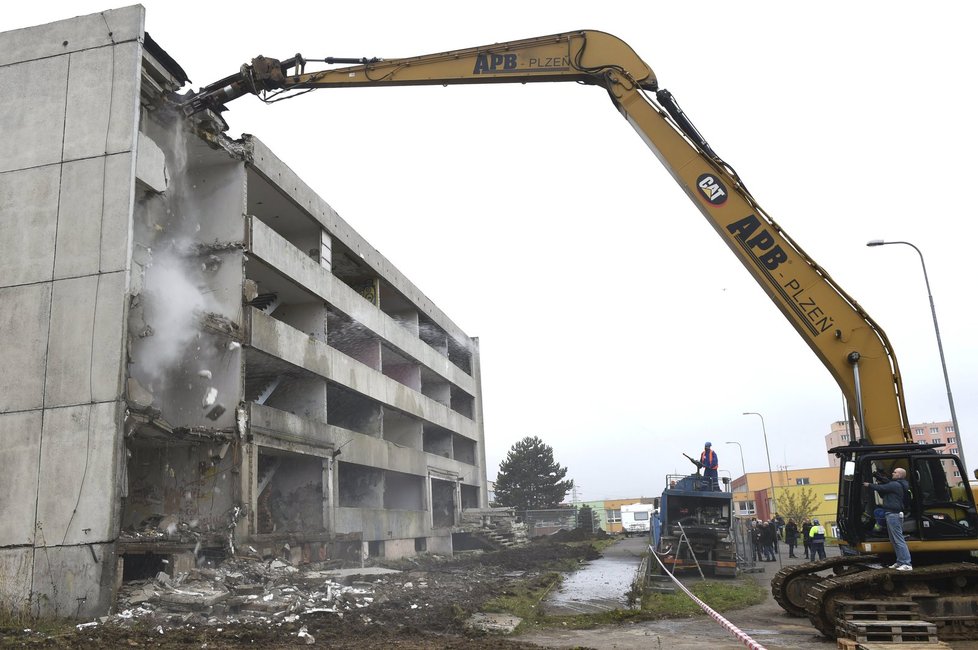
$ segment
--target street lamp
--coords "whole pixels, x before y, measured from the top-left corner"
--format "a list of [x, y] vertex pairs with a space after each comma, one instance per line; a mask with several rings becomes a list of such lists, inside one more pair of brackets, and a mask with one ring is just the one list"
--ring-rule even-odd
[[763, 416], [759, 413], [755, 412], [744, 412], [743, 415], [756, 415], [761, 419], [765, 448], [767, 459], [767, 463], [772, 492], [772, 497], [775, 513], [779, 512], [778, 511], [775, 494], [772, 468], [771, 467], [770, 457], [766, 432], [766, 428]]
[[900, 241], [871, 240], [865, 245], [872, 247], [895, 244], [903, 244], [911, 247], [918, 253], [921, 263], [930, 305], [938, 347], [948, 399], [953, 428], [957, 439], [958, 455], [963, 465], [967, 468], [963, 448], [963, 440], [958, 425], [943, 349], [934, 302], [930, 287], [923, 255], [919, 248], [910, 242]]
[[744, 462], [744, 458], [742, 449], [742, 445], [738, 442], [734, 441], [728, 441], [724, 444], [733, 444], [737, 445], [740, 450], [740, 455], [742, 463], [742, 471], [745, 478], [746, 483], [746, 475], [747, 475], [745, 466]]
[[[762, 430], [764, 438], [764, 442], [767, 459], [769, 478], [771, 485], [772, 502], [773, 504], [775, 513], [778, 513], [778, 508], [776, 500], [776, 493], [773, 478], [773, 473], [771, 467], [770, 457], [766, 432], [766, 428], [763, 416], [759, 413], [755, 412], [744, 412], [743, 415], [756, 415], [760, 418], [762, 425]], [[778, 552], [777, 555], [779, 563], [779, 567], [783, 567], [780, 552]]]

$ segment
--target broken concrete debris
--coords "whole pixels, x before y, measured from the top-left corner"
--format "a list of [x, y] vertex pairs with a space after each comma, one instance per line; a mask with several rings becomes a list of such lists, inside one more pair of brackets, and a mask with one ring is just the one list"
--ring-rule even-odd
[[[212, 569], [194, 569], [171, 577], [163, 571], [153, 578], [124, 583], [118, 591], [116, 614], [78, 625], [79, 630], [100, 625], [130, 626], [137, 620], [159, 624], [158, 631], [162, 634], [167, 629], [189, 624], [215, 626], [236, 623], [294, 623], [309, 614], [329, 613], [339, 617], [368, 609], [375, 601], [375, 586], [383, 585], [409, 590], [415, 588], [412, 581], [401, 582], [401, 571], [379, 568], [347, 569], [329, 569], [327, 563], [297, 567], [283, 560], [234, 559]], [[306, 645], [316, 641], [303, 626], [296, 635]], [[423, 607], [425, 603], [412, 603], [411, 608]]]

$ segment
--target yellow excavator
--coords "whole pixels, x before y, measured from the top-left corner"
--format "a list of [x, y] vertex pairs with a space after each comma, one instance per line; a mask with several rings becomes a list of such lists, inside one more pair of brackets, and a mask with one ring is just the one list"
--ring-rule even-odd
[[[947, 481], [944, 462], [954, 466], [962, 477], [968, 476], [958, 456], [940, 453], [940, 445], [915, 445], [911, 437], [898, 365], [888, 338], [872, 318], [761, 209], [733, 168], [717, 155], [686, 116], [671, 93], [660, 87], [650, 67], [622, 40], [600, 31], [576, 31], [408, 58], [388, 59], [307, 59], [299, 55], [284, 61], [258, 56], [234, 75], [174, 100], [187, 116], [206, 110], [219, 114], [231, 100], [249, 93], [271, 102], [311, 89], [374, 86], [573, 82], [605, 88], [613, 102], [834, 377], [846, 396], [853, 435], [850, 444], [830, 450], [841, 458], [837, 524], [843, 544], [841, 556], [783, 569], [771, 584], [774, 597], [791, 615], [808, 616], [823, 634], [834, 637], [844, 601], [885, 599], [916, 602], [924, 618], [937, 624], [941, 639], [971, 637], [978, 621], [978, 524], [974, 493], [966, 480], [955, 486]], [[876, 494], [864, 485], [880, 472], [890, 473], [894, 467], [905, 468], [913, 497], [903, 522], [915, 569], [909, 572], [883, 568], [894, 559], [894, 551], [878, 521]]]

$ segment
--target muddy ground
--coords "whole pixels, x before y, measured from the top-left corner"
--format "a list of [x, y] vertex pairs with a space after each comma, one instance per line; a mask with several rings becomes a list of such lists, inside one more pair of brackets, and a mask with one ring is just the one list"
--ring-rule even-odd
[[[548, 572], [559, 561], [583, 563], [600, 555], [591, 545], [548, 540], [513, 549], [454, 558], [427, 557], [386, 564], [400, 572], [368, 575], [348, 575], [344, 587], [314, 590], [301, 580], [301, 574], [283, 575], [279, 587], [262, 591], [270, 596], [254, 597], [256, 605], [286, 603], [281, 592], [301, 592], [304, 606], [256, 609], [246, 604], [241, 608], [221, 609], [217, 616], [213, 607], [186, 607], [195, 611], [175, 612], [173, 607], [153, 606], [151, 601], [131, 609], [121, 596], [118, 614], [101, 621], [61, 626], [55, 629], [39, 625], [16, 626], [9, 623], [0, 628], [0, 647], [57, 648], [65, 647], [236, 648], [244, 647], [291, 648], [302, 646], [340, 648], [448, 648], [462, 650], [481, 648], [536, 648], [540, 646], [468, 629], [465, 622], [489, 600], [511, 592], [523, 585], [544, 581]], [[156, 590], [172, 597], [194, 591], [194, 585], [183, 584], [165, 589], [154, 583]], [[256, 582], [237, 565], [232, 575], [245, 574], [240, 581]]]
[[[270, 570], [266, 563], [254, 574], [238, 565], [221, 574], [210, 574], [212, 587], [218, 583], [227, 593], [252, 593], [225, 599], [216, 607], [188, 607], [179, 612], [159, 601], [164, 596], [174, 597], [194, 592], [194, 584], [162, 585], [154, 581], [142, 587], [159, 595], [135, 608], [126, 609], [140, 585], [124, 591], [117, 614], [102, 621], [48, 628], [0, 625], [0, 647], [55, 648], [75, 647], [224, 648], [260, 647], [267, 648], [325, 647], [336, 648], [444, 648], [456, 650], [554, 648], [669, 648], [673, 650], [718, 650], [745, 646], [706, 615], [691, 618], [602, 625], [591, 629], [537, 628], [523, 635], [506, 637], [477, 631], [465, 625], [473, 613], [483, 611], [486, 602], [529, 585], [550, 584], [548, 574], [560, 560], [583, 565], [599, 556], [593, 546], [563, 536], [510, 550], [453, 558], [426, 557], [387, 565], [399, 572], [360, 574], [354, 571], [325, 588], [321, 579], [311, 580], [305, 572]], [[767, 648], [833, 650], [837, 644], [816, 634], [806, 620], [789, 618], [769, 597], [760, 605], [725, 613], [726, 618]], [[767, 587], [779, 565], [762, 565], [763, 572], [746, 577]], [[635, 553], [625, 539], [608, 552]], [[978, 642], [949, 644], [956, 650], [978, 650]]]

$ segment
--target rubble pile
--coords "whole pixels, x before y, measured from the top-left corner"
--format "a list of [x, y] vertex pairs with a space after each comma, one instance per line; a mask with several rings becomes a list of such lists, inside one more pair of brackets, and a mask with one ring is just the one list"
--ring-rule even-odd
[[124, 625], [132, 621], [148, 619], [163, 626], [204, 625], [212, 626], [231, 623], [296, 622], [303, 614], [328, 613], [340, 616], [369, 607], [374, 601], [374, 583], [363, 579], [346, 583], [352, 577], [375, 579], [389, 573], [401, 573], [390, 569], [326, 570], [310, 568], [299, 569], [281, 559], [267, 561], [236, 559], [223, 563], [219, 568], [200, 568], [172, 577], [161, 571], [155, 578], [124, 583], [120, 589], [117, 604], [117, 614], [99, 619], [99, 623]]
[[[550, 589], [554, 570], [565, 570], [568, 564], [599, 556], [593, 545], [557, 543], [542, 538], [520, 546], [497, 551], [446, 556], [429, 554], [396, 559], [369, 558], [370, 566], [339, 559], [303, 564], [286, 545], [274, 560], [245, 545], [241, 554], [203, 566], [188, 549], [163, 559], [158, 551], [148, 551], [144, 563], [132, 552], [132, 578], [119, 586], [116, 613], [90, 621], [75, 621], [62, 628], [32, 629], [0, 622], [0, 647], [153, 647], [157, 648], [328, 647], [340, 650], [450, 648], [455, 650], [530, 649], [537, 647], [502, 635], [509, 635], [521, 621], [513, 615], [494, 613], [494, 599], [526, 589]], [[155, 566], [165, 567], [169, 573], [156, 572]]]

